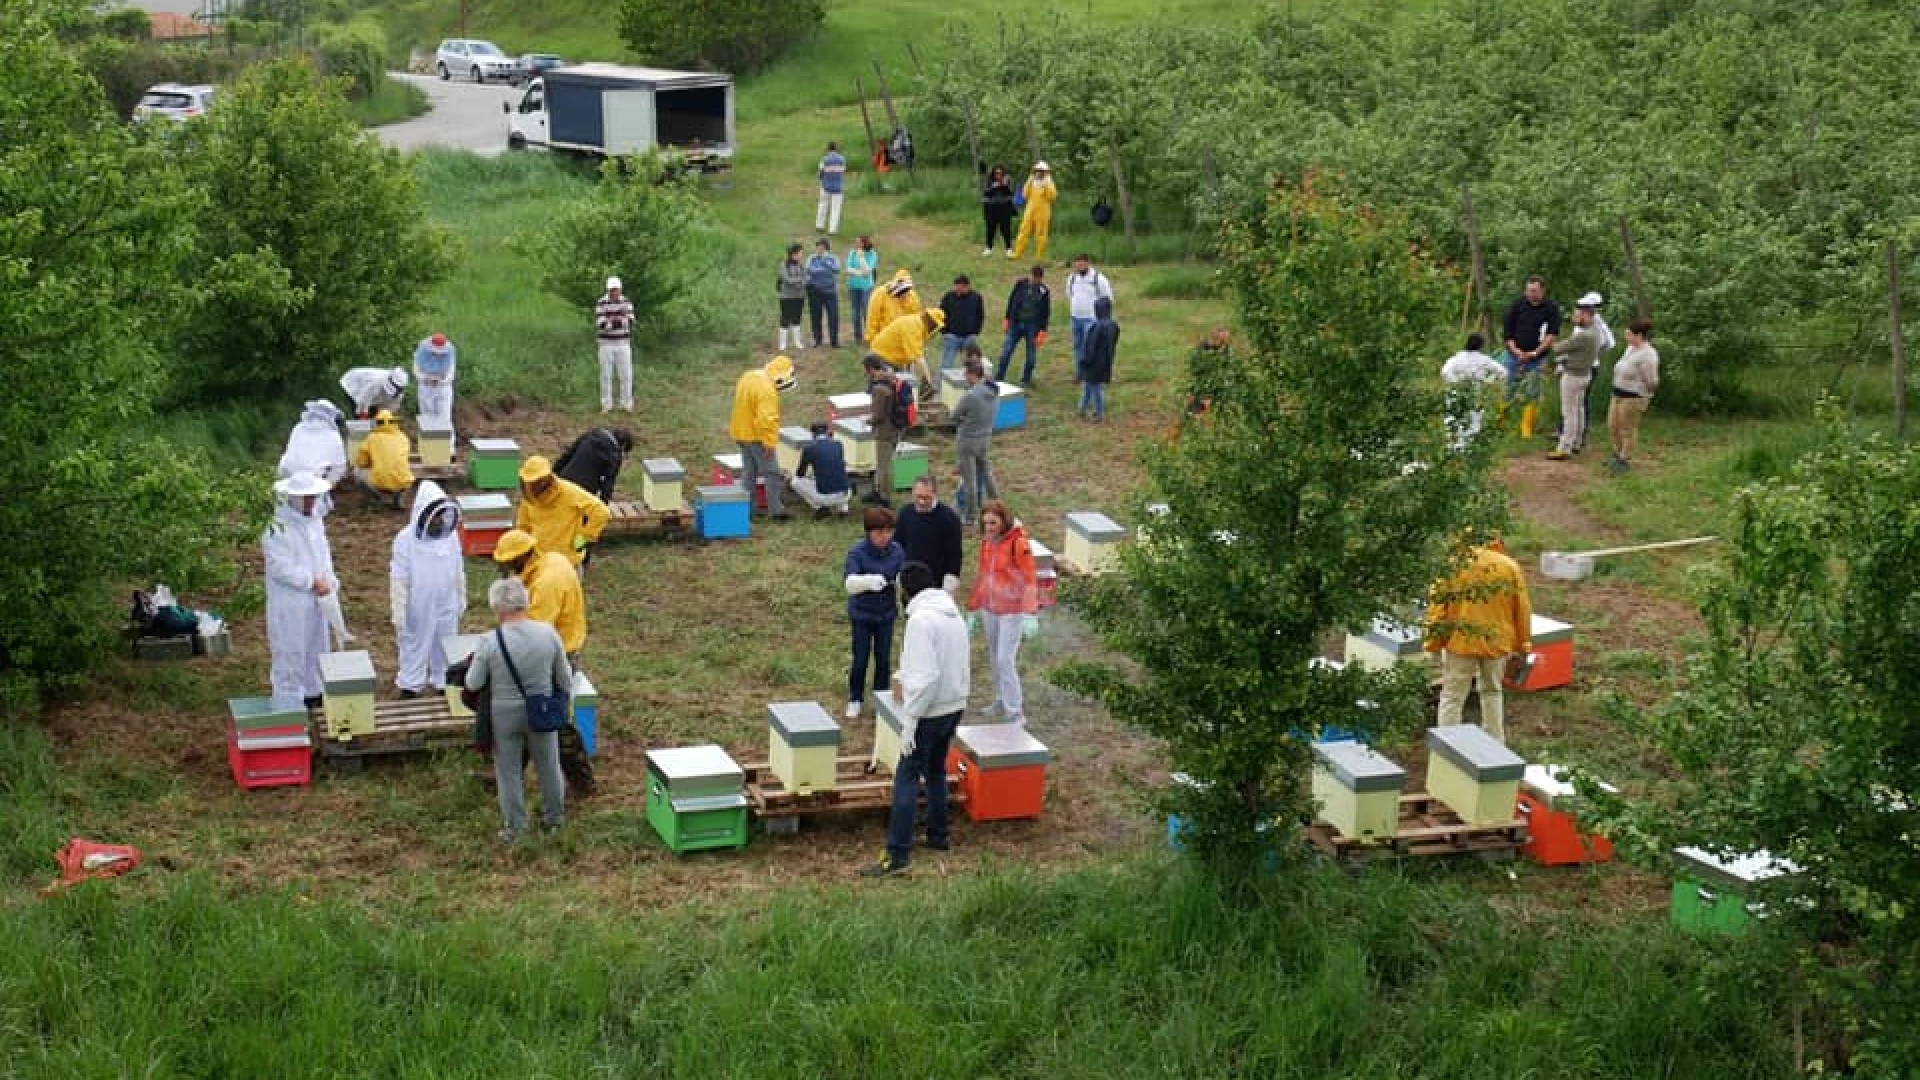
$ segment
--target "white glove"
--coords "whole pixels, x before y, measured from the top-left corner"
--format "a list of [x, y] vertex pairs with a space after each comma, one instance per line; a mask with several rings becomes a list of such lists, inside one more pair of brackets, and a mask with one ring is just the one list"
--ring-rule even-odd
[[1039, 620], [1037, 615], [1029, 614], [1022, 617], [1022, 638], [1030, 638], [1037, 636], [1039, 629]]
[[952, 595], [956, 591], [960, 583], [958, 577], [952, 574], [943, 575], [942, 584], [942, 589]]
[[917, 721], [903, 721], [901, 736], [901, 756], [903, 760], [911, 756], [915, 748], [915, 739], [917, 732]]
[[404, 632], [409, 596], [409, 590], [407, 582], [396, 580], [391, 582], [390, 599], [392, 624], [396, 632]]
[[852, 596], [868, 592], [876, 592], [884, 590], [887, 584], [885, 576], [876, 574], [851, 574], [846, 576], [844, 584], [848, 595]]

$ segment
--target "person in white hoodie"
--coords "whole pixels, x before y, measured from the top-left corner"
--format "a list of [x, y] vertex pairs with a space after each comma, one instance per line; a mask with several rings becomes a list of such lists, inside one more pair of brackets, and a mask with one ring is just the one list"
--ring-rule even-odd
[[310, 473], [299, 472], [274, 484], [277, 505], [274, 518], [261, 539], [265, 563], [268, 638], [271, 654], [271, 690], [274, 697], [302, 698], [310, 708], [321, 704], [323, 689], [319, 658], [328, 648], [328, 598], [337, 595], [338, 585], [321, 514], [328, 487], [324, 481]]
[[456, 530], [460, 509], [436, 483], [427, 480], [416, 488], [410, 521], [394, 536], [390, 567], [391, 613], [398, 640], [399, 671], [396, 682], [403, 698], [417, 697], [429, 687], [436, 691], [444, 689], [447, 663], [443, 640], [456, 633], [468, 599], [465, 563]]
[[924, 563], [909, 562], [900, 573], [900, 583], [907, 600], [907, 624], [899, 669], [894, 673], [890, 692], [902, 722], [902, 754], [894, 770], [892, 805], [884, 858], [863, 870], [863, 876], [878, 877], [904, 872], [909, 866], [920, 787], [925, 782], [927, 810], [926, 847], [946, 851], [950, 842], [946, 759], [970, 692], [970, 652], [965, 621], [951, 596], [939, 586], [936, 573]]
[[348, 469], [345, 444], [340, 431], [341, 411], [327, 399], [315, 399], [305, 403], [301, 418], [290, 432], [285, 449], [278, 465], [278, 476], [283, 479], [302, 472], [313, 474], [331, 487], [347, 475]]

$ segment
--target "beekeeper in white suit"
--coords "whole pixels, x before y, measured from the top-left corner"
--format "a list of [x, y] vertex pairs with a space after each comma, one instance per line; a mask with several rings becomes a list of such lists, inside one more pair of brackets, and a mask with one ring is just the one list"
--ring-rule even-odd
[[290, 432], [284, 453], [278, 464], [278, 477], [285, 478], [301, 472], [313, 474], [331, 486], [336, 484], [348, 474], [345, 444], [339, 428], [343, 415], [335, 405], [323, 398], [306, 402], [301, 418]]
[[262, 543], [265, 559], [268, 636], [271, 653], [271, 689], [275, 697], [299, 697], [311, 708], [320, 705], [323, 689], [319, 657], [328, 650], [328, 601], [339, 590], [322, 518], [322, 504], [329, 490], [325, 482], [311, 473], [299, 472], [274, 484], [277, 503], [275, 518], [264, 533]]
[[442, 641], [456, 632], [467, 601], [465, 564], [456, 531], [460, 510], [436, 483], [427, 480], [416, 488], [411, 519], [393, 538], [391, 561], [391, 615], [398, 638], [399, 670], [397, 684], [403, 698], [417, 697], [428, 688], [444, 690], [447, 661]]
[[410, 380], [407, 370], [401, 367], [385, 368], [357, 367], [348, 370], [340, 379], [340, 385], [352, 402], [358, 418], [370, 418], [383, 409], [399, 414], [403, 411], [405, 392]]

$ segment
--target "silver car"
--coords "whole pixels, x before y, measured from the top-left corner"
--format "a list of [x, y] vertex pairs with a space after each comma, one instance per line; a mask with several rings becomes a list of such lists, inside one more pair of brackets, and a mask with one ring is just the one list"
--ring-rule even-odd
[[491, 42], [475, 39], [447, 39], [441, 43], [436, 53], [436, 72], [442, 80], [449, 80], [455, 75], [463, 75], [478, 83], [494, 80], [512, 81], [518, 69], [518, 60], [508, 56]]
[[156, 116], [176, 120], [183, 120], [201, 115], [212, 105], [217, 90], [212, 85], [185, 85], [174, 83], [162, 83], [149, 88], [132, 111], [135, 120], [146, 120]]

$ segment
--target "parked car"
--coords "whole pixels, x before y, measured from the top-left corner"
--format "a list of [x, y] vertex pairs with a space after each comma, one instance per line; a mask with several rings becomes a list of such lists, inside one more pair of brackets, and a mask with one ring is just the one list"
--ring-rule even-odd
[[157, 116], [178, 121], [201, 115], [212, 105], [217, 89], [210, 85], [186, 85], [174, 83], [161, 83], [148, 88], [133, 110], [133, 119], [143, 121]]
[[517, 61], [518, 67], [511, 81], [513, 85], [518, 86], [535, 79], [540, 78], [545, 71], [566, 64], [562, 58], [553, 54], [530, 53], [522, 55]]
[[456, 74], [468, 76], [473, 82], [482, 83], [491, 80], [513, 81], [519, 63], [490, 42], [476, 39], [447, 39], [441, 43], [436, 53], [436, 70], [442, 80], [450, 79]]

